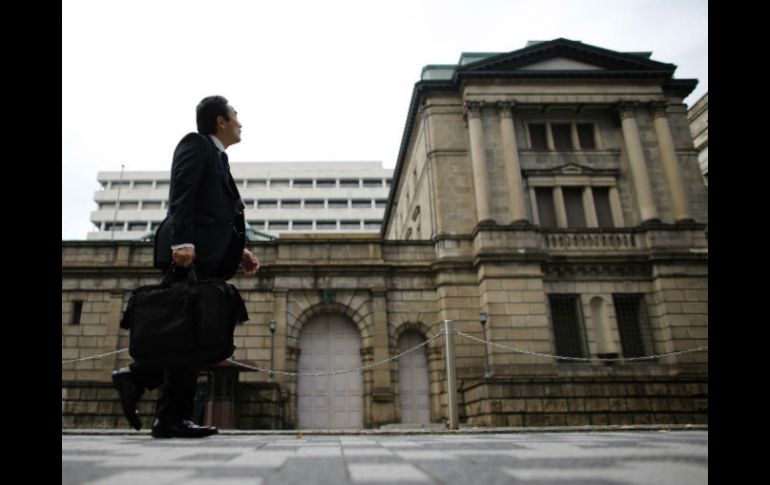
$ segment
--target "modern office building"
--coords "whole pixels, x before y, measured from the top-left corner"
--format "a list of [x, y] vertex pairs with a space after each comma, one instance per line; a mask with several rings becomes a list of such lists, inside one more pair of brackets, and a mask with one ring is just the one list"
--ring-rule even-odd
[[[261, 234], [276, 237], [285, 232], [376, 232], [380, 230], [393, 170], [382, 168], [382, 162], [270, 162], [256, 163], [232, 162], [231, 170], [246, 207], [246, 220], [251, 228]], [[98, 179], [103, 188], [95, 193], [94, 199], [99, 208], [90, 215], [96, 230], [87, 235], [87, 240], [139, 240], [153, 233], [166, 214], [169, 188], [169, 171], [99, 172]]]

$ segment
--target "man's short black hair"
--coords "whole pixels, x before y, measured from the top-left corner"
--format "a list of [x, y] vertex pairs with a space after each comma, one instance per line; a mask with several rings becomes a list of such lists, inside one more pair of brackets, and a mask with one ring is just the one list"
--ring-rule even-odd
[[216, 123], [217, 116], [222, 115], [229, 122], [228, 100], [225, 97], [216, 95], [207, 97], [200, 101], [196, 109], [197, 132], [201, 134], [215, 134], [217, 130]]

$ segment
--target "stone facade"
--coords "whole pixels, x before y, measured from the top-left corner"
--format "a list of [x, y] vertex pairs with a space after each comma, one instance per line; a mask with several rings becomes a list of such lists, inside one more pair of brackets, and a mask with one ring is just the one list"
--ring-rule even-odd
[[[484, 345], [467, 337], [455, 336], [461, 422], [480, 425], [707, 423], [707, 352], [701, 350], [640, 361], [578, 362], [514, 351], [587, 358], [638, 357], [690, 350], [708, 345], [707, 198], [700, 172], [682, 101], [695, 83], [671, 78], [674, 68], [635, 54], [621, 54], [562, 39], [456, 66], [450, 78], [420, 81], [415, 88], [381, 235], [288, 235], [278, 240], [248, 243], [263, 265], [256, 277], [235, 276], [252, 320], [236, 328], [236, 359], [261, 367], [269, 367], [272, 347], [275, 371], [297, 371], [303, 327], [319, 315], [335, 315], [354, 325], [360, 335], [361, 362], [364, 366], [396, 355], [399, 336], [416, 331], [427, 339], [439, 332], [445, 319], [454, 320], [458, 331], [482, 339], [479, 312], [488, 314], [489, 368], [485, 378]], [[127, 348], [127, 334], [117, 325], [130, 289], [161, 280], [151, 267], [152, 251], [148, 242], [63, 242], [62, 322], [63, 360]], [[131, 362], [126, 352], [97, 360], [63, 365], [63, 426], [123, 426], [107, 399], [110, 371]], [[242, 372], [235, 395], [238, 427], [291, 428], [298, 426], [297, 377], [276, 374], [273, 385], [263, 372]], [[363, 427], [401, 422], [398, 360], [363, 371]], [[443, 337], [427, 343], [430, 413], [433, 423], [448, 419]], [[552, 66], [574, 66], [565, 57], [592, 67], [571, 73]], [[548, 147], [535, 147], [533, 131], [543, 129]], [[80, 325], [71, 325], [74, 301], [81, 301]], [[270, 320], [276, 321], [275, 346], [271, 347]], [[572, 150], [557, 147], [571, 135]], [[529, 63], [548, 66], [542, 71], [525, 68]], [[547, 226], [549, 205], [555, 227]]]

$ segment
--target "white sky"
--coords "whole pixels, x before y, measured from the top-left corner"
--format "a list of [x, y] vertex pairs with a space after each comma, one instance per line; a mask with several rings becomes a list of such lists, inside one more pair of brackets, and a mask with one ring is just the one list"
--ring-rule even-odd
[[413, 87], [426, 64], [456, 64], [462, 52], [507, 52], [523, 48], [528, 40], [550, 40], [561, 37], [617, 51], [652, 51], [652, 60], [678, 65], [675, 78], [697, 78], [700, 84], [685, 101], [690, 106], [708, 91], [708, 0], [378, 0], [252, 1], [143, 0], [69, 0], [62, 3], [62, 240], [84, 239], [93, 226], [89, 221], [99, 171], [142, 170], [169, 170], [174, 147], [184, 134], [195, 130], [195, 106], [205, 95], [224, 94], [238, 112], [243, 128], [241, 143], [228, 148], [231, 162], [377, 160], [387, 168], [395, 167]]

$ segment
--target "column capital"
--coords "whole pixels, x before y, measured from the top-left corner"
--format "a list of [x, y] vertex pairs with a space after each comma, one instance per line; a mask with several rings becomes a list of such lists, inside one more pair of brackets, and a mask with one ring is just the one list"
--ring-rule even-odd
[[464, 105], [464, 114], [466, 118], [481, 118], [481, 110], [485, 103], [482, 101], [466, 101]]
[[619, 110], [621, 119], [625, 119], [634, 117], [634, 110], [638, 103], [633, 101], [623, 101], [617, 104]]
[[664, 101], [660, 100], [661, 101], [654, 101], [649, 103], [649, 108], [654, 118], [666, 117], [666, 110], [668, 103]]
[[503, 101], [495, 103], [496, 104], [500, 118], [512, 118], [512, 109], [515, 105], [515, 102], [509, 101]]

